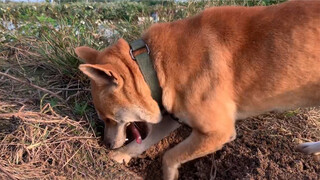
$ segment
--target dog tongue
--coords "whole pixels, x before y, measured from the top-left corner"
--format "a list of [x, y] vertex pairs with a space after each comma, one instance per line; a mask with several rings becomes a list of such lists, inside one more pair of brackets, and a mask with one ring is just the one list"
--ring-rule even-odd
[[128, 128], [130, 129], [135, 139], [138, 144], [141, 144], [142, 140], [141, 136], [138, 130], [133, 123], [131, 123]]

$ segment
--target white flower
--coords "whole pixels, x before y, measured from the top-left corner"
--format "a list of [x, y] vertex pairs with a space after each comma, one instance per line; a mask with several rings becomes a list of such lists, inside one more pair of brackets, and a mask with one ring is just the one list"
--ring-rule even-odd
[[102, 24], [101, 20], [97, 20], [95, 23], [95, 24], [100, 25]]
[[0, 38], [0, 42], [3, 42], [7, 39], [3, 36], [4, 37]]
[[82, 20], [79, 22], [84, 25], [86, 23]]

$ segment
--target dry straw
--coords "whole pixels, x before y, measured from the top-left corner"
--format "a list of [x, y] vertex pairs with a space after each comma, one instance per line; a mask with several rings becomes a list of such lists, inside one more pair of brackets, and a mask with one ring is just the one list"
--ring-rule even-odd
[[[129, 179], [130, 173], [126, 172], [121, 172], [125, 168], [119, 166], [108, 160], [106, 156], [107, 152], [103, 147], [98, 144], [98, 139], [85, 121], [76, 121], [67, 117], [63, 117], [58, 114], [47, 103], [39, 112], [27, 111], [22, 107], [18, 112], [12, 113], [6, 113], [0, 114], [0, 122], [8, 121], [16, 125], [11, 132], [2, 137], [0, 133], [0, 179], [76, 179], [80, 178], [91, 179], [96, 179], [117, 177], [119, 179]], [[131, 178], [135, 177], [131, 174]]]

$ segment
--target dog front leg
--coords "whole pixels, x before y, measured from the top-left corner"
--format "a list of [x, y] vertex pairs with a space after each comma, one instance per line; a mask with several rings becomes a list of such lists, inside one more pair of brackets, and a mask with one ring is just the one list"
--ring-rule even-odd
[[229, 142], [231, 137], [235, 134], [235, 129], [234, 125], [227, 128], [221, 129], [217, 129], [208, 133], [203, 133], [195, 129], [194, 129], [189, 137], [185, 140], [173, 148], [166, 152], [164, 156], [162, 161], [163, 169], [163, 180], [171, 180], [178, 179], [178, 169], [181, 164], [186, 162], [206, 155], [214, 152], [222, 148], [225, 143]]
[[167, 136], [173, 131], [179, 127], [180, 127], [180, 124], [173, 120], [168, 115], [164, 116], [160, 123], [152, 125], [151, 131], [147, 137], [143, 140], [141, 144], [139, 144], [134, 141], [133, 141], [127, 145], [109, 153], [109, 157], [114, 160], [120, 163], [124, 163], [123, 162], [127, 163], [129, 162], [131, 158], [139, 156], [141, 154], [148, 149], [148, 148], [157, 143], [161, 140]]

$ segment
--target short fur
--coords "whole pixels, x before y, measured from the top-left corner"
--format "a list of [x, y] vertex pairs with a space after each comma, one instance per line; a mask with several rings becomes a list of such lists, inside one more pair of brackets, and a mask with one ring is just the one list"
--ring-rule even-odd
[[[172, 113], [193, 129], [191, 135], [185, 140], [165, 153], [163, 160], [163, 178], [171, 180], [178, 177], [178, 167], [183, 163], [219, 150], [226, 143], [235, 138], [235, 120], [244, 118], [273, 110], [284, 110], [298, 107], [315, 106], [320, 104], [320, 1], [290, 1], [279, 5], [264, 7], [216, 7], [210, 8], [193, 17], [169, 23], [162, 23], [153, 25], [144, 33], [143, 38], [151, 50], [151, 57], [154, 63], [163, 93], [163, 105], [168, 112]], [[85, 47], [76, 48], [76, 52], [80, 58], [85, 59], [87, 64], [81, 65], [80, 69], [91, 78], [93, 100], [100, 118], [106, 122], [106, 129], [118, 129], [111, 134], [106, 133], [106, 139], [113, 149], [123, 145], [125, 137], [125, 124], [134, 121], [144, 121], [153, 124], [151, 132], [141, 145], [133, 142], [111, 153], [112, 157], [119, 162], [128, 161], [142, 152], [178, 127], [179, 125], [166, 117], [160, 122], [161, 117], [159, 107], [151, 97], [150, 90], [145, 82], [137, 64], [130, 57], [128, 44], [122, 38], [116, 44], [101, 52]], [[300, 145], [299, 149], [308, 153], [315, 153], [320, 151], [319, 142], [315, 143]]]

